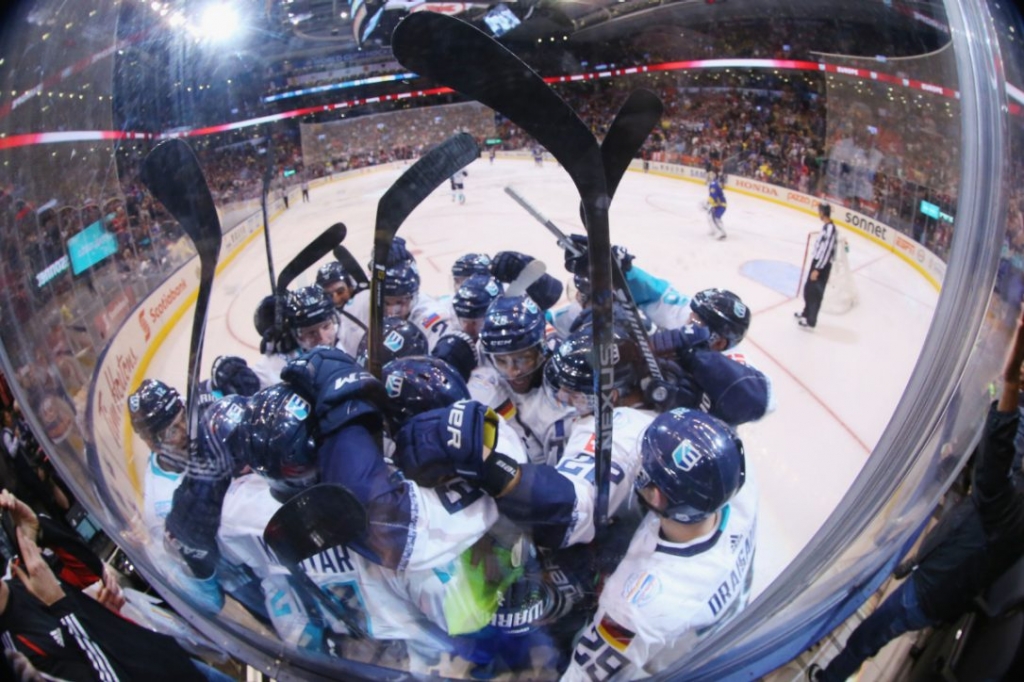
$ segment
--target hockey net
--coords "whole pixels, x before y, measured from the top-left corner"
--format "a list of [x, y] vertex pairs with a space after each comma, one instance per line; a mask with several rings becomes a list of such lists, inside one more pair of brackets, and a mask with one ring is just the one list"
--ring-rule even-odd
[[[848, 260], [849, 246], [848, 241], [843, 235], [839, 234], [836, 241], [836, 254], [833, 261], [828, 283], [826, 287], [822, 303], [821, 312], [832, 314], [842, 314], [847, 312], [857, 305], [859, 298]], [[812, 252], [814, 242], [821, 232], [808, 233], [806, 255]], [[804, 273], [809, 265], [805, 263]], [[804, 279], [803, 275], [800, 280], [802, 285]]]

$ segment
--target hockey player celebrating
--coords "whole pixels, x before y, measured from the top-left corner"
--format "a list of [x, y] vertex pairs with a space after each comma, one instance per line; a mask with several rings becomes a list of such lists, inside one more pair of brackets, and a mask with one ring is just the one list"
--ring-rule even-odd
[[287, 296], [269, 295], [262, 299], [254, 314], [254, 325], [260, 337], [260, 358], [253, 364], [253, 370], [257, 377], [262, 388], [278, 383], [280, 379], [280, 372], [288, 362], [295, 357], [298, 347], [292, 334], [285, 323], [285, 307], [287, 303]]
[[[633, 264], [634, 256], [622, 246], [614, 246], [612, 253], [622, 272], [631, 296], [639, 310], [659, 328], [676, 328], [686, 324], [690, 313], [688, 296], [682, 294], [666, 280], [657, 278]], [[569, 235], [574, 247], [565, 249], [565, 269], [574, 275], [574, 282], [577, 293], [575, 302], [548, 314], [553, 326], [561, 338], [565, 338], [581, 311], [589, 308], [591, 294], [589, 272], [589, 263], [587, 251], [589, 241], [585, 235]]]
[[529, 296], [499, 296], [488, 308], [480, 335], [480, 344], [491, 366], [478, 368], [468, 384], [473, 398], [494, 408], [522, 438], [532, 462], [545, 463], [557, 461], [567, 434], [567, 422], [573, 413], [571, 406], [559, 404], [543, 387], [543, 368], [549, 356], [545, 338], [546, 322], [543, 312]]
[[715, 171], [709, 171], [707, 175], [708, 179], [708, 189], [709, 193], [708, 202], [709, 236], [715, 236], [719, 240], [725, 240], [727, 235], [722, 224], [722, 219], [727, 207], [727, 200], [717, 174]]
[[341, 263], [337, 261], [329, 261], [318, 269], [315, 283], [320, 286], [332, 301], [335, 307], [340, 313], [351, 298], [356, 288], [356, 284], [352, 276], [347, 273]]
[[667, 380], [675, 386], [670, 404], [680, 407], [699, 408], [734, 426], [759, 419], [775, 408], [771, 380], [763, 373], [748, 364], [742, 354], [724, 352], [732, 349], [743, 339], [750, 325], [750, 311], [737, 295], [727, 290], [713, 288], [698, 292], [690, 303], [692, 311], [689, 324], [681, 328], [658, 331], [651, 336], [651, 346], [654, 353], [662, 359]]
[[743, 444], [731, 427], [705, 413], [679, 408], [658, 416], [643, 433], [641, 470], [634, 483], [638, 497], [649, 511], [633, 537], [626, 555], [603, 586], [596, 615], [581, 634], [562, 681], [634, 680], [658, 673], [685, 654], [743, 608], [749, 595], [755, 544], [757, 494], [746, 465]]
[[491, 275], [492, 260], [489, 255], [482, 253], [467, 253], [456, 259], [451, 268], [453, 292], [457, 292], [467, 278], [473, 275]]
[[[401, 357], [424, 355], [428, 354], [428, 341], [421, 328], [404, 319], [396, 317], [387, 317], [384, 321], [384, 335], [382, 359], [382, 364]], [[357, 363], [364, 367], [367, 365], [367, 336], [365, 333], [359, 345], [356, 357]]]
[[316, 285], [301, 288], [291, 293], [288, 298], [285, 316], [286, 322], [299, 348], [304, 351], [320, 346], [334, 347], [339, 343], [340, 327], [340, 320], [334, 305], [322, 288]]

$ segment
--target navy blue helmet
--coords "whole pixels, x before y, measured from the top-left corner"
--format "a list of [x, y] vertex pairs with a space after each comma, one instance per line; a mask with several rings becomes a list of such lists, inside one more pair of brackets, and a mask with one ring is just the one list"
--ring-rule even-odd
[[469, 389], [460, 374], [446, 362], [437, 358], [426, 356], [411, 356], [397, 359], [387, 363], [382, 369], [382, 379], [389, 401], [389, 413], [398, 428], [415, 415], [430, 410], [449, 406], [457, 401], [470, 399]]
[[[429, 343], [423, 330], [417, 325], [398, 317], [386, 317], [384, 321], [384, 339], [383, 344], [382, 363], [387, 363], [395, 359], [415, 355], [426, 355], [429, 351]], [[356, 359], [360, 366], [367, 367], [367, 334], [364, 334], [358, 346]]]
[[542, 345], [545, 337], [546, 320], [543, 312], [530, 297], [525, 296], [500, 296], [493, 301], [486, 313], [480, 339], [485, 352], [493, 354], [509, 353]]
[[320, 323], [335, 318], [335, 309], [333, 303], [320, 286], [314, 285], [300, 288], [290, 294], [286, 308], [286, 320], [288, 325], [293, 331]]
[[157, 442], [162, 431], [167, 428], [184, 409], [184, 401], [177, 390], [161, 381], [153, 379], [144, 379], [136, 391], [128, 396], [128, 405], [131, 424], [135, 432], [149, 444]]
[[317, 439], [310, 404], [285, 384], [277, 384], [260, 391], [250, 398], [239, 430], [238, 439], [243, 461], [268, 480], [272, 491], [278, 499], [284, 499], [316, 483], [318, 478], [317, 461]]
[[[593, 344], [593, 327], [587, 324], [575, 331], [561, 343], [545, 366], [545, 379], [550, 387], [555, 390], [562, 389], [582, 393], [594, 397], [594, 371], [591, 364]], [[614, 378], [609, 387], [625, 392], [638, 388], [641, 375], [643, 359], [639, 348], [626, 329], [617, 324], [613, 328], [614, 347], [612, 353], [614, 372]]]
[[480, 253], [469, 253], [461, 256], [453, 263], [451, 270], [451, 274], [457, 281], [461, 278], [467, 278], [476, 274], [485, 274], [489, 275], [492, 261], [489, 255]]
[[413, 261], [402, 261], [394, 265], [387, 267], [384, 282], [384, 296], [412, 296], [418, 293], [420, 286], [420, 277], [417, 264]]
[[751, 315], [749, 309], [736, 294], [724, 289], [712, 288], [699, 291], [690, 302], [691, 309], [713, 334], [712, 343], [719, 337], [727, 341], [726, 349], [732, 348], [743, 339], [750, 325]]
[[349, 276], [340, 262], [336, 261], [330, 261], [319, 267], [316, 277], [316, 284], [325, 290], [327, 286], [338, 282], [342, 282], [351, 287], [354, 284]]
[[667, 518], [684, 523], [696, 523], [719, 511], [738, 493], [745, 481], [745, 456], [742, 441], [733, 429], [720, 420], [702, 411], [677, 408], [657, 417], [646, 429], [641, 444], [641, 468], [634, 485], [638, 491], [653, 483], [668, 499], [669, 503], [665, 509], [656, 511]]
[[503, 293], [503, 287], [499, 282], [488, 274], [475, 274], [468, 277], [457, 290], [452, 300], [452, 305], [457, 317], [472, 319], [483, 318], [492, 302]]
[[240, 455], [240, 427], [245, 417], [248, 398], [242, 395], [232, 394], [219, 399], [210, 404], [202, 416], [202, 427], [199, 431], [200, 449], [204, 453], [209, 469], [218, 472], [234, 474], [244, 468], [245, 463]]

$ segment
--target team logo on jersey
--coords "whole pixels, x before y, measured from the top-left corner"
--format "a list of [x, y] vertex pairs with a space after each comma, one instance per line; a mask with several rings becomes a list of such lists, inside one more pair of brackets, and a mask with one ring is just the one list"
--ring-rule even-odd
[[397, 399], [400, 396], [404, 382], [404, 377], [401, 375], [394, 374], [389, 375], [385, 383], [385, 389], [388, 396], [393, 399]]
[[660, 595], [662, 591], [662, 584], [659, 578], [647, 572], [632, 573], [627, 579], [622, 592], [622, 598], [628, 602], [640, 607], [649, 603]]
[[596, 450], [596, 434], [592, 434], [588, 440], [583, 450], [591, 454], [595, 454]]
[[296, 394], [291, 396], [284, 405], [283, 409], [290, 414], [296, 419], [303, 422], [310, 414], [310, 404], [302, 398]]
[[694, 449], [690, 440], [684, 439], [672, 453], [673, 460], [677, 467], [686, 472], [690, 471], [701, 460], [701, 453]]
[[613, 648], [621, 652], [626, 650], [636, 634], [618, 623], [609, 615], [605, 614], [602, 618], [596, 629], [601, 638]]
[[137, 412], [140, 407], [140, 399], [138, 395], [133, 394], [129, 398], [129, 408], [131, 412]]
[[388, 334], [383, 343], [383, 345], [394, 353], [398, 353], [404, 344], [404, 337], [396, 331], [393, 331]]

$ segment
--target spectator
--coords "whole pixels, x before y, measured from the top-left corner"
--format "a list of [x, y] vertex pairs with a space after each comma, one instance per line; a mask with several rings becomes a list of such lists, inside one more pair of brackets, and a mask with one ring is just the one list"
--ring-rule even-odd
[[808, 679], [818, 682], [841, 681], [853, 675], [865, 660], [874, 656], [885, 644], [906, 632], [952, 621], [969, 608], [975, 597], [1018, 560], [1024, 551], [1024, 493], [1016, 491], [1011, 473], [1015, 453], [1014, 440], [1020, 418], [1021, 369], [1024, 365], [1024, 310], [1022, 306], [1011, 350], [1003, 372], [1003, 386], [998, 399], [990, 409], [973, 474], [974, 485], [970, 493], [942, 518], [924, 540], [915, 558], [904, 565], [909, 573], [906, 580], [867, 618], [858, 625], [839, 654], [823, 669], [814, 663], [807, 671]]

